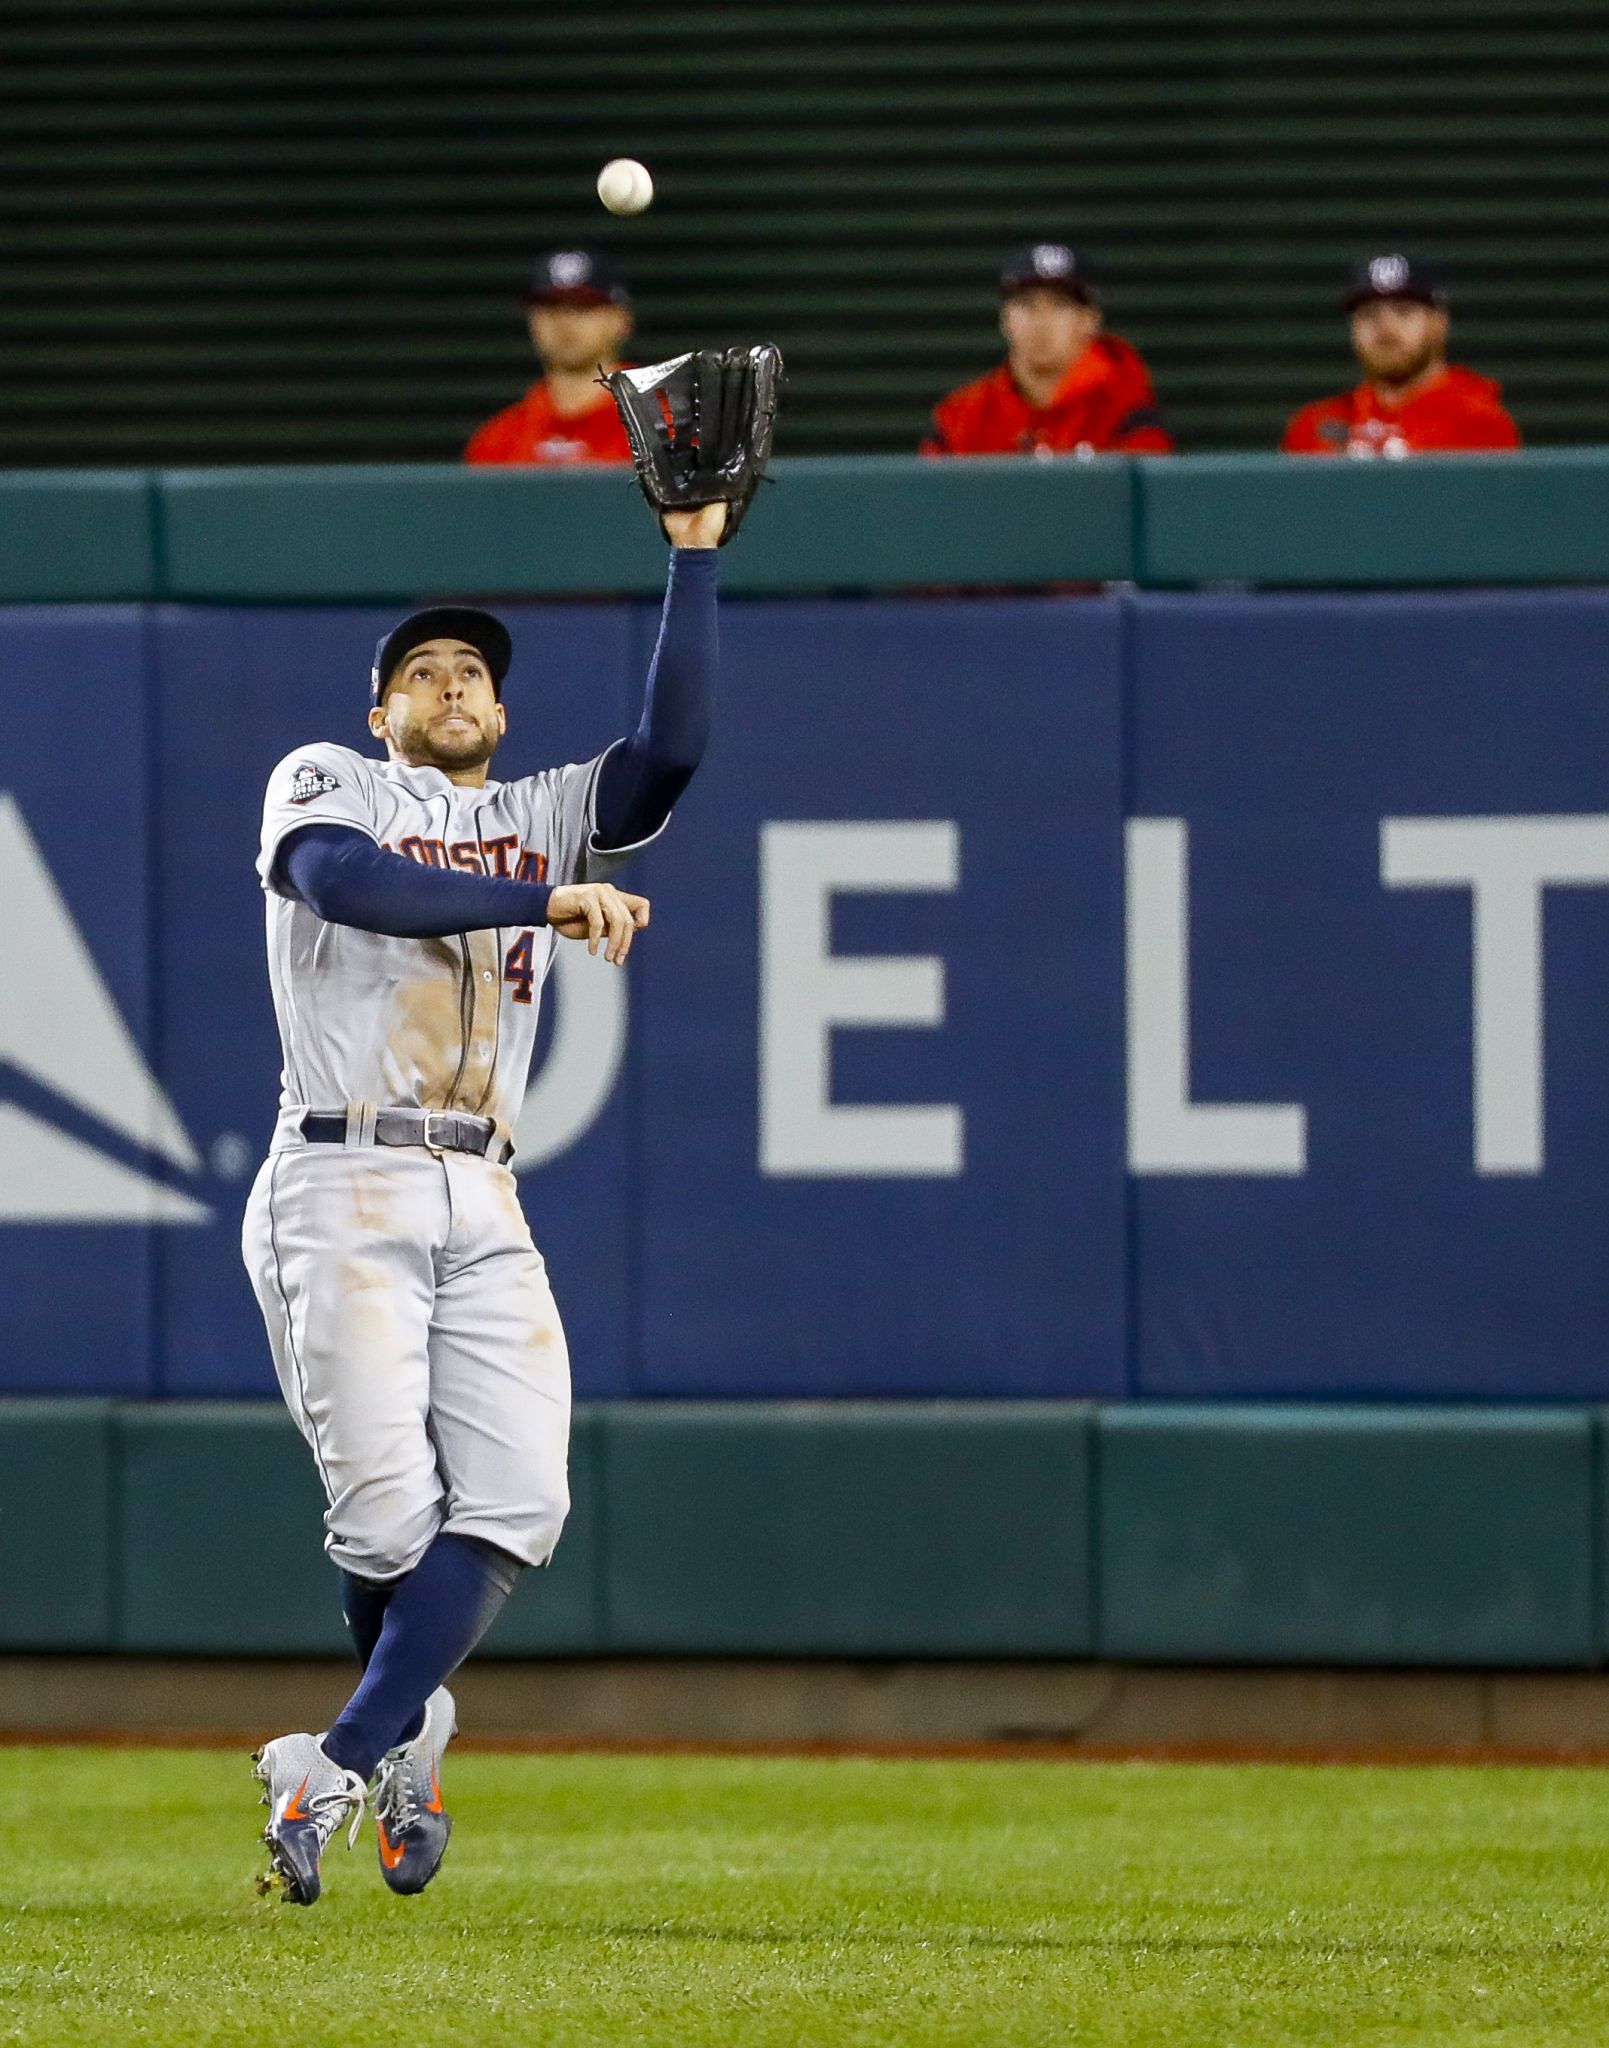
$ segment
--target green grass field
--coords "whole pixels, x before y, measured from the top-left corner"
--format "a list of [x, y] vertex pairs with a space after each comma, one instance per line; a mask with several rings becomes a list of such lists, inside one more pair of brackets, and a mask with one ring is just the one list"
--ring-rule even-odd
[[324, 1901], [303, 1912], [252, 1895], [260, 1821], [245, 1757], [218, 1752], [0, 1749], [0, 2040], [31, 2044], [271, 2043], [289, 2048], [430, 2048], [449, 2043], [691, 2045], [1131, 2043], [1133, 2048], [1340, 2044], [1609, 2042], [1609, 1776], [1596, 1772], [454, 1755], [447, 1781], [459, 1828], [440, 1879], [420, 1900], [395, 1900], [382, 1886], [368, 1829], [357, 1852], [331, 1848]]

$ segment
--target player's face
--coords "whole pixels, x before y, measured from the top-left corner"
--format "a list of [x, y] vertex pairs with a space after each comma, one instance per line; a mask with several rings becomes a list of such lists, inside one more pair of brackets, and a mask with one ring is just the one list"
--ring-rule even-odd
[[1382, 298], [1362, 301], [1351, 314], [1351, 336], [1356, 356], [1368, 376], [1390, 383], [1410, 383], [1444, 360], [1449, 321], [1445, 310], [1407, 299]]
[[435, 639], [412, 650], [396, 668], [381, 703], [370, 713], [371, 731], [384, 740], [395, 757], [415, 766], [435, 766], [447, 771], [476, 769], [489, 761], [506, 729], [505, 715], [483, 657], [471, 645], [450, 639]]
[[1037, 379], [1061, 375], [1085, 349], [1102, 325], [1100, 312], [1057, 289], [1038, 287], [1014, 293], [1002, 303], [1000, 322], [1013, 371]]
[[547, 371], [578, 374], [616, 363], [634, 322], [630, 311], [617, 305], [584, 303], [539, 304], [530, 308], [529, 321], [532, 342]]

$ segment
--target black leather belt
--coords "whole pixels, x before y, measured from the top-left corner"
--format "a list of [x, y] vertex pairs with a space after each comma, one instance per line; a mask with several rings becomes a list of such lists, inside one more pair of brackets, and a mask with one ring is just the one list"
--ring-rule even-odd
[[[512, 1154], [512, 1146], [499, 1139], [494, 1119], [453, 1112], [433, 1112], [413, 1109], [383, 1108], [374, 1113], [373, 1143], [393, 1147], [425, 1147], [434, 1151], [459, 1151], [481, 1156], [495, 1156], [501, 1164]], [[300, 1130], [307, 1143], [346, 1145], [349, 1124], [345, 1112], [307, 1112], [302, 1116]]]

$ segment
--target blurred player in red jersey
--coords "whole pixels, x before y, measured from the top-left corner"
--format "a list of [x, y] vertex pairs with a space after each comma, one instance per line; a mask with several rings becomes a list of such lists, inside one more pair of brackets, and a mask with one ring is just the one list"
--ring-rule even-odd
[[1012, 253], [999, 276], [1000, 326], [1007, 344], [1007, 361], [982, 378], [951, 393], [934, 409], [932, 435], [920, 445], [928, 455], [1026, 454], [1030, 455], [1169, 452], [1175, 446], [1165, 427], [1146, 366], [1131, 343], [1105, 332], [1085, 258], [1064, 244], [1045, 242]]
[[1281, 445], [1286, 453], [1399, 457], [1418, 452], [1513, 450], [1522, 444], [1516, 424], [1503, 405], [1497, 381], [1445, 360], [1449, 321], [1442, 289], [1423, 263], [1400, 253], [1373, 257], [1352, 272], [1342, 304], [1350, 319], [1352, 345], [1366, 377], [1353, 391], [1306, 406], [1291, 419]]
[[519, 401], [483, 424], [471, 438], [463, 458], [470, 464], [560, 464], [630, 462], [630, 447], [614, 401], [596, 379], [621, 367], [621, 351], [634, 326], [630, 298], [624, 282], [604, 257], [578, 249], [552, 252], [535, 267], [527, 293], [529, 330], [546, 374]]

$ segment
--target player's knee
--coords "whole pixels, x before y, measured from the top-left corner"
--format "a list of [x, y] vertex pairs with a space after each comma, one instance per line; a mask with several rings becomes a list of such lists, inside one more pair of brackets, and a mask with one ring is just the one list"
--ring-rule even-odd
[[508, 1546], [528, 1565], [544, 1565], [553, 1554], [569, 1512], [570, 1499], [567, 1487], [561, 1482], [558, 1486], [533, 1491], [515, 1509], [510, 1517], [511, 1533], [518, 1540]]
[[385, 1581], [409, 1571], [419, 1562], [443, 1524], [440, 1501], [401, 1501], [393, 1488], [361, 1486], [339, 1499], [326, 1518], [331, 1558], [344, 1570], [362, 1577]]
[[545, 1565], [554, 1552], [571, 1506], [567, 1487], [562, 1480], [556, 1484], [523, 1490], [518, 1497], [494, 1505], [482, 1504], [472, 1509], [462, 1503], [448, 1514], [447, 1526], [456, 1532], [473, 1535], [499, 1548], [527, 1566]]
[[526, 1553], [528, 1561], [534, 1565], [545, 1564], [552, 1556], [568, 1516], [571, 1503], [567, 1486], [562, 1486], [531, 1508]]

